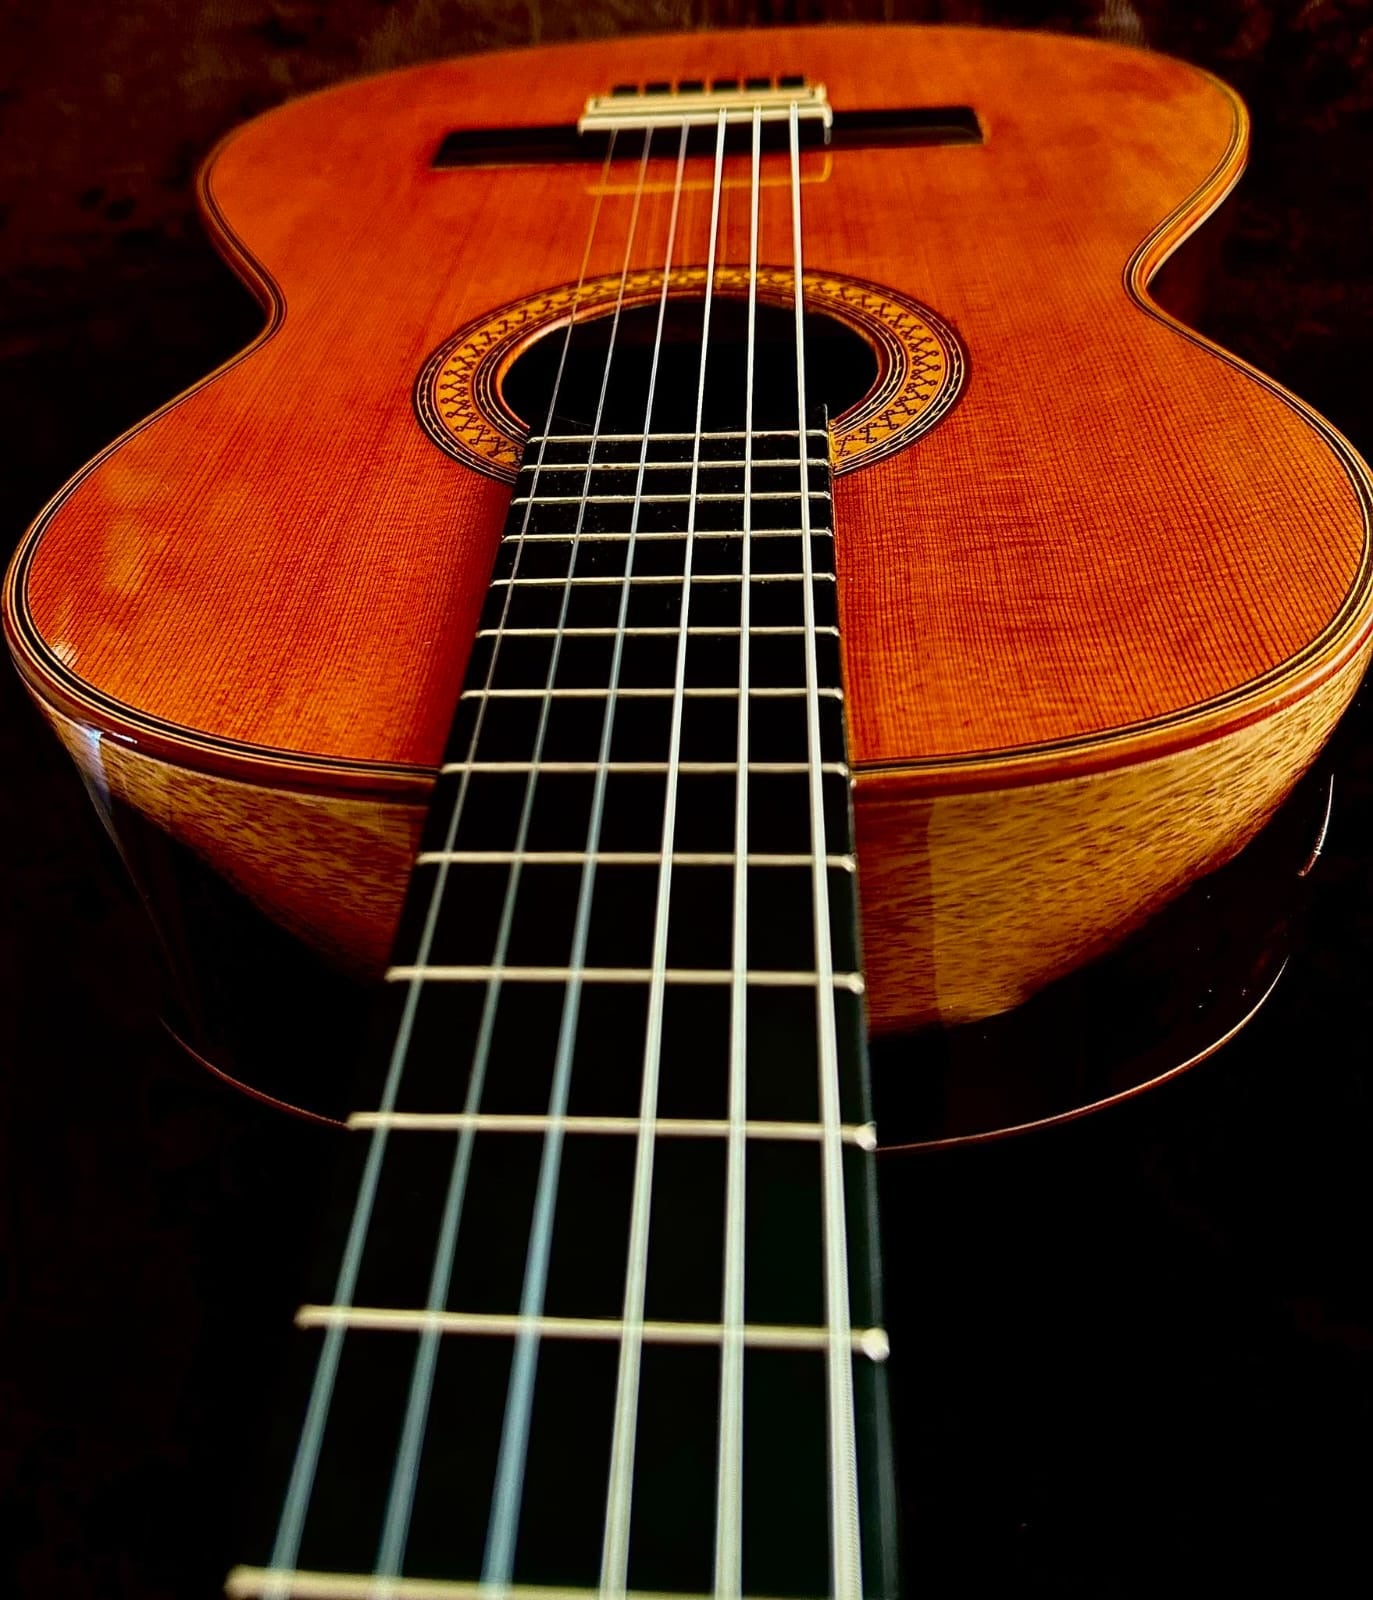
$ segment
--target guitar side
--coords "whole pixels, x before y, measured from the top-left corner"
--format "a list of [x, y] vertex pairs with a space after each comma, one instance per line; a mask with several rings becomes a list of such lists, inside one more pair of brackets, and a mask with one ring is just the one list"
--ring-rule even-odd
[[[598, 181], [595, 168], [434, 172], [430, 158], [448, 127], [508, 122], [513, 80], [525, 123], [574, 121], [583, 100], [653, 60], [666, 77], [803, 71], [845, 105], [971, 104], [987, 132], [982, 146], [836, 152], [805, 189], [807, 260], [928, 303], [959, 331], [970, 366], [957, 406], [913, 446], [835, 480], [840, 591], [871, 1021], [879, 1029], [1001, 1011], [1110, 944], [1256, 833], [1313, 757], [1357, 685], [1370, 651], [1369, 477], [1345, 442], [1298, 401], [1166, 318], [1147, 296], [1151, 274], [1230, 189], [1244, 161], [1245, 117], [1233, 95], [1181, 63], [1081, 40], [950, 29], [819, 29], [608, 42], [420, 67], [297, 101], [239, 131], [207, 166], [201, 196], [216, 241], [272, 309], [253, 348], [120, 441], [61, 491], [21, 547], [6, 588], [7, 635], [30, 689], [93, 784], [192, 849], [277, 921], [364, 971], [383, 963], [510, 491], [433, 446], [410, 406], [427, 355], [472, 318], [577, 276], [581, 229], [555, 220]], [[726, 259], [737, 260], [746, 217], [738, 203], [725, 210]], [[623, 243], [610, 237], [592, 271], [615, 272]], [[765, 235], [764, 259], [786, 260], [785, 240]]]

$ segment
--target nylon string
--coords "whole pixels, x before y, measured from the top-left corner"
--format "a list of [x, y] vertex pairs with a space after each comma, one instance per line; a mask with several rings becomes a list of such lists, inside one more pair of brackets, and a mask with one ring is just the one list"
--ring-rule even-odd
[[[602, 1549], [600, 1588], [602, 1594], [622, 1595], [626, 1589], [645, 1298], [666, 973], [672, 862], [675, 839], [677, 781], [682, 729], [689, 612], [711, 315], [713, 302], [726, 127], [723, 110], [718, 117], [695, 422], [672, 703], [664, 821], [661, 843], [645, 1047], [642, 1077], [614, 1419]], [[642, 483], [649, 421], [647, 417], [639, 477]], [[676, 181], [681, 184], [686, 129]]]
[[[755, 108], [752, 130], [746, 367], [744, 488], [741, 553], [741, 592], [734, 875], [733, 879], [728, 1122], [726, 1163], [725, 1254], [722, 1301], [721, 1397], [717, 1452], [717, 1486], [714, 1594], [734, 1600], [742, 1586], [744, 1321], [747, 1074], [747, 1014], [749, 674], [753, 424], [761, 158], [761, 116]], [[805, 459], [806, 443], [802, 433], [798, 452]]]
[[[552, 1240], [553, 1216], [578, 1014], [609, 757], [635, 547], [635, 528], [631, 528], [596, 772], [548, 1110], [550, 1125], [544, 1137], [519, 1310], [522, 1321], [513, 1354], [481, 1580], [504, 1590], [511, 1582], [530, 1429], [535, 1371], [540, 1340], [536, 1321], [542, 1314]], [[573, 539], [573, 564], [584, 521], [636, 230], [652, 138], [652, 129], [646, 132], [622, 274], [588, 452], [588, 461]], [[548, 687], [556, 674], [557, 654], [572, 589], [565, 588]], [[538, 773], [533, 771], [529, 783], [531, 795]], [[659, 349], [655, 346], [654, 377]]]
[[862, 1582], [858, 1503], [853, 1374], [834, 991], [820, 741], [808, 468], [798, 107], [791, 103], [789, 133], [795, 334], [805, 620], [808, 771], [812, 840], [812, 877], [821, 1117], [826, 1321], [829, 1336], [827, 1348], [828, 1436], [830, 1459], [830, 1544], [833, 1593], [842, 1600], [862, 1600]]
[[[296, 1567], [347, 1329], [340, 1323], [328, 1329], [322, 1343], [270, 1559], [270, 1569], [283, 1577], [269, 1579], [261, 1600], [289, 1600], [288, 1573]], [[388, 1129], [383, 1123], [373, 1129], [334, 1291], [335, 1304], [352, 1304], [388, 1140]], [[592, 210], [544, 433], [551, 432], [551, 424], [613, 160], [617, 135], [612, 129]], [[419, 974], [410, 980], [379, 1103], [382, 1112], [393, 1110], [403, 1074], [423, 979]], [[449, 866], [446, 859], [439, 862], [417, 949], [416, 967], [424, 966], [434, 937]], [[470, 765], [488, 700], [482, 695], [469, 746], [469, 766], [463, 773], [444, 839], [445, 856], [453, 847], [468, 787]], [[490, 690], [513, 588], [508, 587], [484, 687]], [[532, 507], [526, 507], [515, 558], [517, 566]], [[535, 469], [535, 482], [542, 467], [546, 443], [541, 441]]]
[[[420, 1336], [375, 1567], [376, 1575], [393, 1578], [401, 1571], [411, 1518], [441, 1336], [438, 1326], [427, 1326]], [[428, 1312], [445, 1309], [475, 1140], [475, 1127], [464, 1127], [458, 1143], [445, 1200], [426, 1301]], [[538, 450], [517, 542], [511, 576], [517, 576], [556, 409], [597, 219], [613, 156], [613, 144], [607, 152], [589, 235]], [[475, 1116], [483, 1094], [501, 982], [495, 973], [486, 986], [463, 1111]], [[493, 960], [495, 967], [503, 965], [532, 805], [534, 776], [531, 772], [520, 819]], [[449, 836], [449, 849], [463, 808], [473, 760], [489, 700], [484, 694], [479, 704]], [[485, 685], [490, 688], [515, 588], [507, 585]], [[534, 764], [542, 747], [546, 721], [546, 711], [536, 732]], [[569, 577], [575, 560], [575, 547], [569, 565]]]

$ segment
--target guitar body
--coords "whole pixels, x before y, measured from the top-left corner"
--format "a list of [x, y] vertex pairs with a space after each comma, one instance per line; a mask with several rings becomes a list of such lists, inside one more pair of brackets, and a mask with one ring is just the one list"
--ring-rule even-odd
[[[1150, 276], [1234, 185], [1245, 157], [1246, 116], [1223, 85], [1174, 60], [1076, 39], [975, 30], [833, 28], [598, 42], [425, 65], [295, 101], [233, 133], [201, 174], [203, 213], [218, 246], [267, 307], [267, 326], [252, 347], [119, 441], [60, 492], [20, 548], [5, 595], [9, 643], [30, 690], [96, 788], [187, 846], [276, 921], [355, 969], [383, 965], [510, 499], [519, 424], [499, 385], [521, 349], [563, 320], [580, 273], [589, 195], [605, 189], [587, 283], [619, 279], [633, 176], [591, 161], [435, 168], [433, 155], [452, 129], [575, 124], [586, 99], [622, 81], [802, 73], [843, 107], [971, 106], [982, 142], [807, 152], [804, 183], [807, 295], [868, 343], [878, 372], [869, 393], [832, 421], [839, 602], [871, 1026], [880, 1030], [1000, 1012], [1113, 943], [1253, 836], [1310, 762], [1354, 691], [1370, 649], [1369, 477], [1346, 443], [1298, 400], [1170, 319], [1149, 299]], [[746, 197], [725, 188], [720, 261], [747, 260]], [[758, 259], [776, 273], [791, 261], [784, 207], [764, 214]], [[661, 240], [672, 185], [647, 184], [643, 238]], [[702, 237], [711, 195], [686, 188], [683, 234]]]

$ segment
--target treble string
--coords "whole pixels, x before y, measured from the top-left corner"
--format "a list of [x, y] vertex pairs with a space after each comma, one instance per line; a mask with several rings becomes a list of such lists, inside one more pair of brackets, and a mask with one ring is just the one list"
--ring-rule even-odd
[[830, 1551], [833, 1594], [843, 1600], [861, 1600], [862, 1587], [855, 1430], [855, 1417], [837, 1045], [822, 778], [808, 465], [798, 105], [792, 101], [789, 117], [792, 237], [802, 551], [809, 801], [811, 822], [811, 861], [821, 1119], [822, 1190], [827, 1338], [828, 1437], [830, 1461]]
[[[627, 1586], [629, 1541], [653, 1177], [653, 1168], [662, 1042], [672, 864], [675, 841], [677, 789], [685, 695], [685, 675], [706, 378], [715, 277], [726, 129], [725, 111], [718, 115], [701, 346], [677, 640], [658, 889], [656, 901], [646, 1036], [642, 1075], [615, 1408], [602, 1547], [600, 1593], [623, 1596]], [[652, 409], [651, 389], [639, 470], [642, 484]], [[684, 127], [676, 182], [680, 192], [687, 131]]]
[[[315, 1370], [270, 1559], [270, 1574], [260, 1600], [287, 1600], [315, 1484], [322, 1443], [332, 1404], [347, 1326], [340, 1320], [326, 1330]], [[422, 974], [435, 934], [452, 852], [467, 794], [470, 770], [489, 698], [481, 696], [458, 791], [448, 824], [415, 955], [416, 974], [409, 981], [379, 1101], [380, 1112], [393, 1111], [403, 1076], [423, 981]], [[369, 1232], [388, 1139], [385, 1118], [373, 1127], [333, 1295], [335, 1305], [351, 1305]], [[614, 155], [616, 135], [612, 129], [592, 210], [544, 431], [546, 437], [551, 426]], [[484, 688], [491, 688], [513, 589], [508, 587], [492, 648]], [[394, 1481], [382, 1549], [396, 1540], [390, 1531], [396, 1495]], [[527, 504], [514, 557], [518, 566], [531, 513]], [[546, 439], [541, 439], [535, 467], [535, 482], [543, 464]], [[399, 1528], [399, 1548], [403, 1552], [405, 1529]]]
[[761, 149], [761, 114], [756, 107], [753, 115], [745, 395], [745, 439], [741, 560], [740, 642], [732, 914], [728, 1131], [726, 1157], [725, 1254], [722, 1305], [721, 1399], [718, 1437], [714, 1595], [737, 1598], [742, 1586], [745, 1209], [747, 1084], [748, 846], [749, 675], [754, 385], [755, 368]]
[[[634, 547], [632, 532], [627, 548], [626, 569], [583, 865], [548, 1110], [549, 1125], [545, 1134], [537, 1181], [519, 1310], [520, 1330], [515, 1340], [482, 1568], [482, 1583], [506, 1590], [511, 1580], [531, 1422], [534, 1379], [539, 1343], [537, 1320], [542, 1312], [552, 1240], [553, 1208], [560, 1165], [567, 1102], [601, 820]], [[652, 136], [651, 128], [645, 136], [618, 293], [612, 321], [572, 543], [572, 555], [553, 644], [547, 689], [553, 688], [571, 593], [571, 582], [583, 530], [645, 182]], [[549, 704], [545, 697], [516, 854], [516, 868], [524, 846], [524, 827], [531, 809]], [[513, 868], [502, 926], [507, 931], [514, 898]], [[499, 969], [506, 956], [500, 946], [492, 962]]]

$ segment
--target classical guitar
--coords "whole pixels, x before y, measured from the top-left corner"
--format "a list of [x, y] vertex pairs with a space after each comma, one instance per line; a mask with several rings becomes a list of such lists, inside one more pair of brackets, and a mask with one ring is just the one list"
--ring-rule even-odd
[[1178, 61], [1085, 41], [987, 31], [822, 29], [606, 42], [426, 65], [296, 101], [240, 129], [214, 153], [200, 181], [207, 226], [269, 313], [255, 344], [91, 462], [47, 507], [10, 568], [4, 619], [28, 687], [119, 824], [159, 829], [315, 949], [389, 980], [391, 1042], [352, 1094], [352, 1171], [323, 1285], [303, 1309], [307, 1393], [282, 1442], [274, 1533], [229, 1580], [234, 1596], [464, 1596], [477, 1593], [889, 1594], [896, 1592], [864, 1035], [1002, 1012], [1107, 948], [1254, 835], [1309, 764], [1352, 694], [1370, 653], [1369, 476], [1346, 442], [1298, 400], [1174, 321], [1149, 295], [1153, 274], [1235, 183], [1245, 155], [1245, 113], [1226, 87]]

